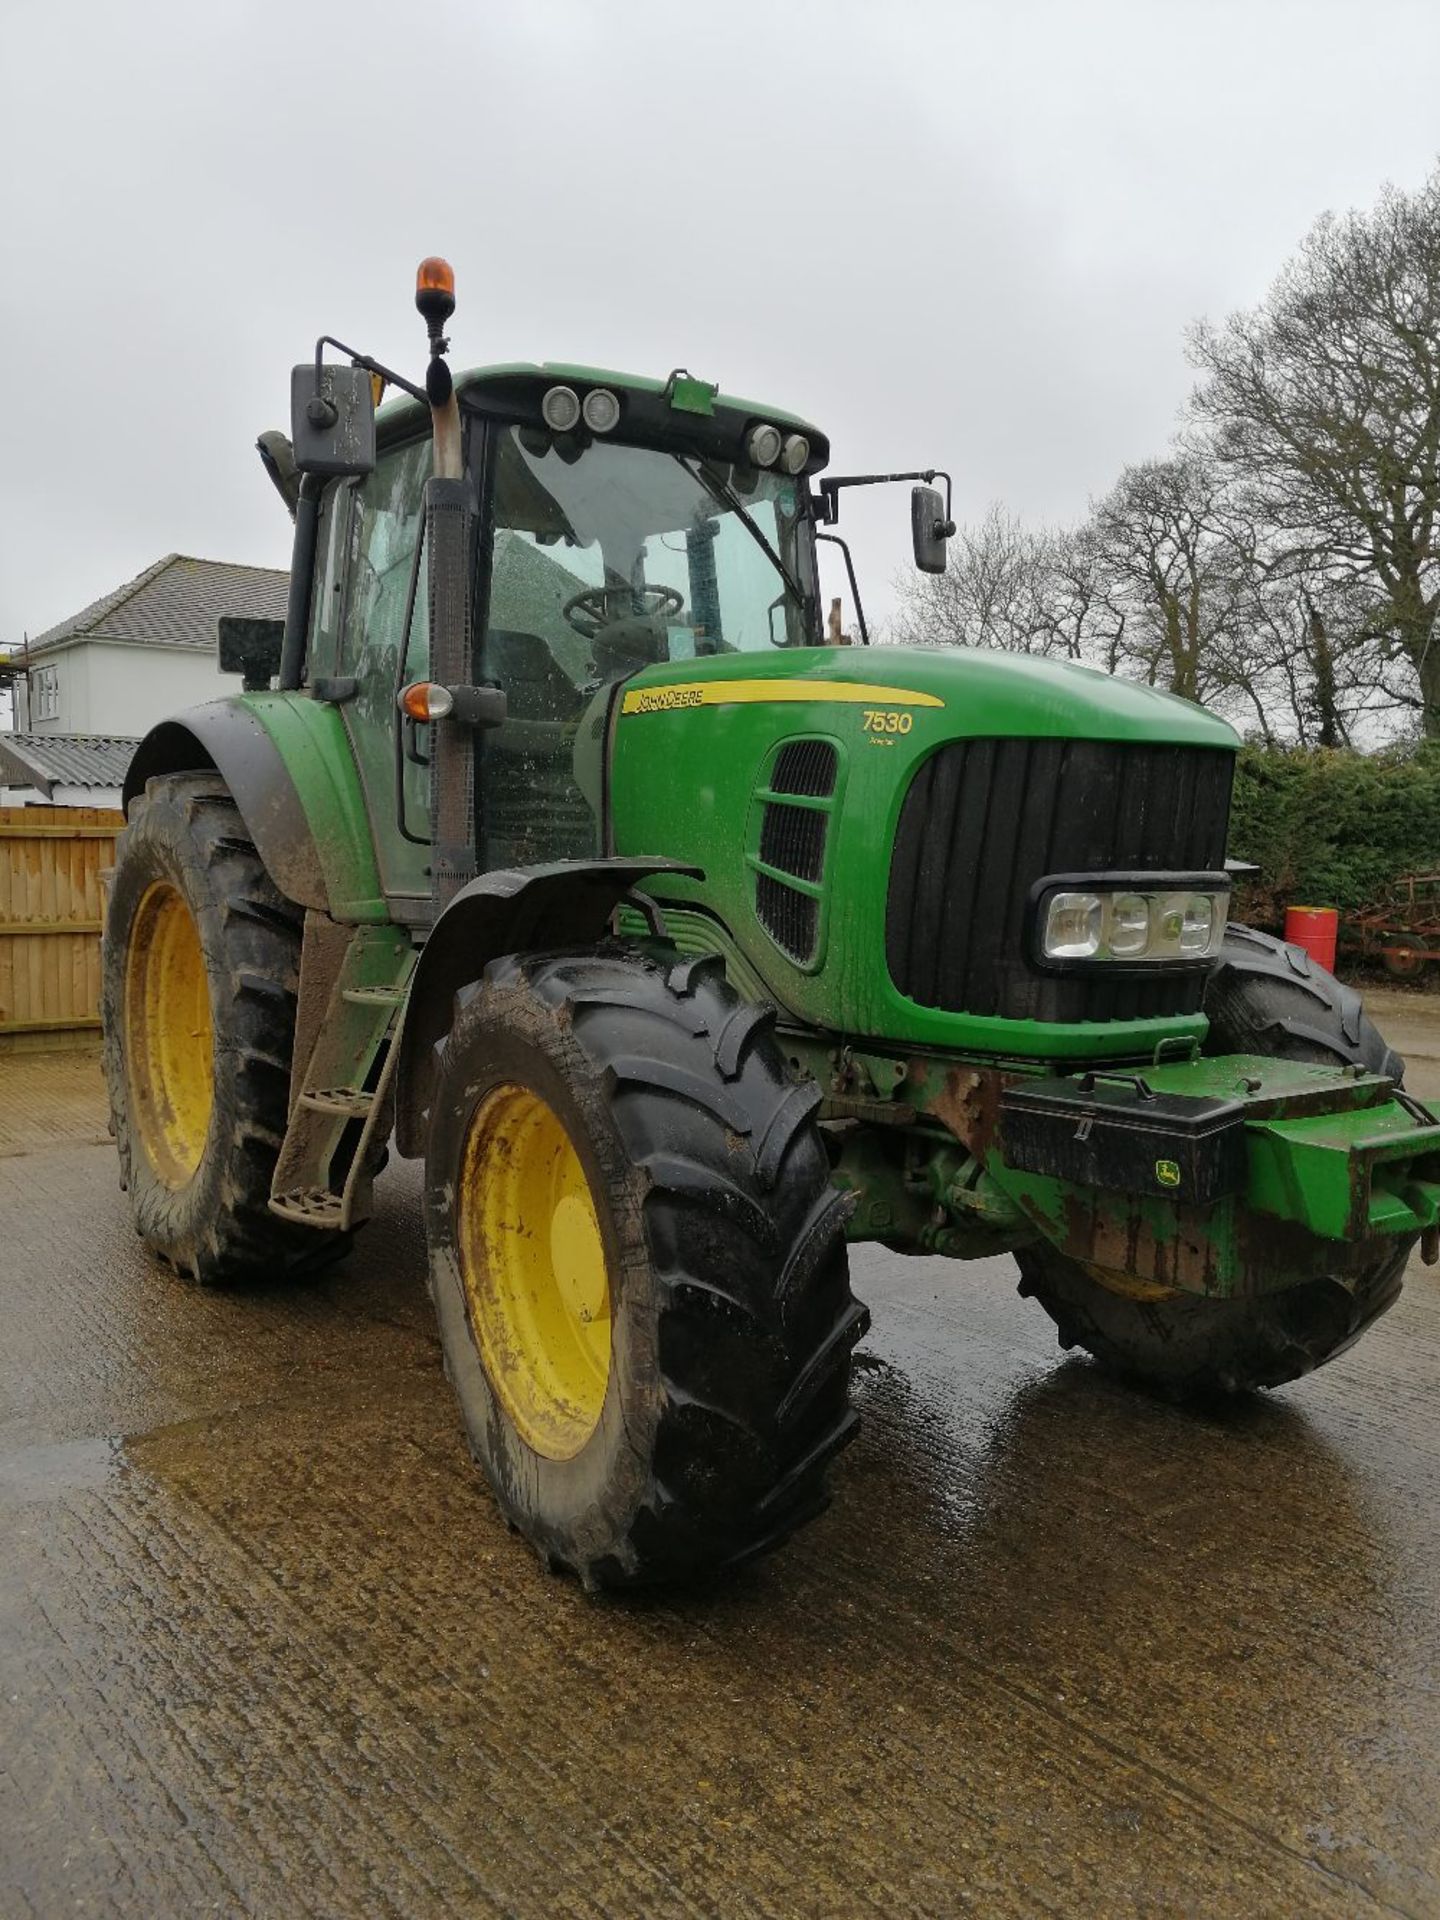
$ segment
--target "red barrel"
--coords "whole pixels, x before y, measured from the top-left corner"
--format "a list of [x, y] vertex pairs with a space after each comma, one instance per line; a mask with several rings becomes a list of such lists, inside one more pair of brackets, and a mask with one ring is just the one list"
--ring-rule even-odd
[[1284, 936], [1287, 942], [1298, 945], [1323, 967], [1333, 972], [1336, 958], [1338, 927], [1338, 912], [1334, 909], [1296, 905], [1286, 909]]

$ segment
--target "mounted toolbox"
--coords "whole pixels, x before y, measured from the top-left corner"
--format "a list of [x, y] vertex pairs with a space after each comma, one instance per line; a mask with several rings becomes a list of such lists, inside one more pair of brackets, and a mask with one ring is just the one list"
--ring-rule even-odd
[[1006, 1161], [1018, 1169], [1082, 1185], [1132, 1193], [1156, 1194], [1202, 1206], [1243, 1190], [1246, 1182], [1245, 1102], [1237, 1098], [1184, 1096], [1154, 1091], [1141, 1074], [1103, 1075], [1087, 1073], [1075, 1078], [1051, 1078], [1007, 1088], [1000, 1101], [1001, 1135]]

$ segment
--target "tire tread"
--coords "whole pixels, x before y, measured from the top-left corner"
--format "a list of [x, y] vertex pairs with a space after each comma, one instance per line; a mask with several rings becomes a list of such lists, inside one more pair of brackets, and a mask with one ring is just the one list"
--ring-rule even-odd
[[[503, 1506], [547, 1562], [568, 1566], [588, 1588], [679, 1583], [739, 1566], [778, 1545], [826, 1501], [825, 1468], [856, 1429], [849, 1403], [849, 1357], [869, 1318], [850, 1291], [844, 1233], [849, 1201], [830, 1187], [827, 1158], [812, 1120], [819, 1090], [796, 1082], [771, 1033], [772, 1015], [738, 999], [714, 956], [679, 960], [663, 949], [612, 941], [586, 953], [503, 958], [490, 964], [478, 994], [457, 1002], [457, 1017], [507, 1019], [511, 994], [542, 1004], [591, 1085], [600, 1089], [629, 1164], [643, 1180], [640, 1218], [657, 1289], [655, 1363], [660, 1400], [644, 1477], [625, 1531], [583, 1550], [547, 1534], [512, 1489], [495, 1488]], [[463, 1046], [442, 1051], [441, 1080], [465, 1073]]]
[[108, 921], [104, 942], [102, 1005], [105, 1070], [124, 1186], [129, 1191], [142, 1239], [175, 1269], [206, 1286], [300, 1276], [341, 1257], [351, 1236], [295, 1227], [268, 1211], [271, 1178], [286, 1129], [302, 929], [298, 911], [279, 894], [246, 833], [238, 807], [219, 774], [194, 772], [152, 777], [116, 841], [116, 880], [130, 861], [155, 866], [157, 844], [198, 889], [191, 909], [213, 916], [223, 960], [216, 1037], [217, 1054], [233, 1055], [233, 1072], [217, 1076], [214, 1113], [201, 1170], [190, 1184], [171, 1193], [135, 1169], [140, 1148], [130, 1137], [122, 1012], [125, 955]]

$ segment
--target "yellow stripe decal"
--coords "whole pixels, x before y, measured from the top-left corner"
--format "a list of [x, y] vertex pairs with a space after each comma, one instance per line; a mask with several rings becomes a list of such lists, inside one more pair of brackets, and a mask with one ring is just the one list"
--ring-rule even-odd
[[718, 705], [787, 702], [836, 702], [878, 707], [944, 707], [941, 697], [904, 688], [831, 680], [779, 679], [720, 680], [637, 688], [625, 692], [622, 714], [651, 713]]

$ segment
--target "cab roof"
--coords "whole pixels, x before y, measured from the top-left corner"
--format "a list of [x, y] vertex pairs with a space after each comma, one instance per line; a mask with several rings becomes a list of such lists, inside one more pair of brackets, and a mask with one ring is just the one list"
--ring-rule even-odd
[[[455, 385], [462, 410], [481, 415], [496, 414], [541, 424], [540, 403], [547, 389], [558, 384], [574, 387], [582, 400], [588, 390], [602, 386], [615, 392], [623, 407], [615, 438], [684, 442], [706, 452], [743, 457], [743, 441], [751, 425], [768, 421], [788, 433], [802, 433], [811, 445], [804, 472], [817, 472], [829, 461], [828, 439], [816, 425], [786, 410], [726, 394], [682, 369], [664, 379], [569, 363], [504, 363], [456, 372]], [[428, 413], [423, 403], [405, 394], [383, 405], [377, 416], [377, 435], [382, 447], [403, 441], [419, 430]]]

